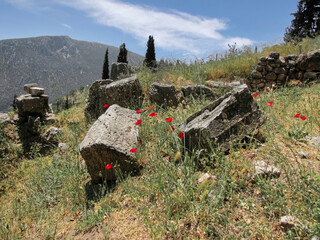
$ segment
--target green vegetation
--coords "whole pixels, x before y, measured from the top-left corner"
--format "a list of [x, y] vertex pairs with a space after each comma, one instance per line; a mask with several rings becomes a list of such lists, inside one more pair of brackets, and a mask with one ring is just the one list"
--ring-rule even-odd
[[107, 48], [105, 55], [104, 62], [103, 66], [102, 79], [109, 79], [109, 65], [108, 54], [108, 50]]
[[117, 60], [118, 63], [128, 63], [127, 58], [127, 50], [125, 46], [125, 44], [124, 42], [121, 46], [120, 44], [119, 51], [119, 52]]
[[147, 44], [147, 49], [145, 57], [144, 64], [145, 66], [151, 69], [155, 69], [157, 67], [156, 60], [155, 49], [154, 44], [154, 40], [153, 36], [149, 36], [149, 38]]
[[[76, 238], [139, 239], [309, 239], [313, 236], [320, 236], [320, 164], [319, 151], [303, 140], [304, 136], [320, 136], [320, 101], [319, 96], [320, 84], [302, 88], [283, 88], [269, 92], [262, 92], [255, 98], [267, 119], [261, 130], [266, 139], [264, 143], [252, 142], [245, 148], [233, 148], [228, 155], [213, 149], [204, 155], [199, 153], [185, 154], [183, 140], [179, 138], [178, 126], [187, 116], [205, 106], [208, 102], [194, 100], [185, 105], [167, 110], [157, 109], [156, 117], [148, 117], [154, 110], [147, 101], [142, 107], [141, 120], [142, 145], [137, 152], [138, 161], [143, 168], [139, 176], [120, 177], [116, 183], [104, 183], [98, 186], [91, 186], [85, 164], [79, 153], [79, 146], [90, 126], [85, 123], [83, 111], [88, 90], [77, 91], [68, 99], [78, 103], [58, 113], [59, 122], [53, 125], [62, 129], [63, 134], [60, 141], [69, 144], [66, 151], [56, 150], [49, 156], [41, 156], [36, 145], [32, 148], [34, 159], [24, 159], [13, 147], [13, 141], [18, 141], [11, 124], [1, 129], [0, 140], [5, 138], [5, 132], [11, 136], [12, 141], [2, 141], [0, 146], [10, 150], [5, 154], [7, 161], [0, 161], [10, 167], [6, 171], [7, 179], [1, 182], [0, 215], [0, 239], [72, 239]], [[158, 80], [179, 86], [187, 84], [200, 84], [209, 79], [229, 81], [234, 79], [247, 77], [260, 56], [265, 56], [270, 51], [278, 51], [283, 55], [308, 51], [320, 47], [320, 37], [313, 39], [306, 39], [297, 45], [289, 44], [281, 44], [263, 48], [261, 52], [255, 53], [249, 49], [226, 53], [224, 58], [204, 62], [196, 61], [191, 64], [180, 63], [163, 66], [154, 74], [149, 68], [141, 68], [137, 73], [146, 92], [152, 82]], [[257, 160], [263, 160], [274, 165], [281, 170], [281, 178], [256, 178], [253, 182], [253, 162]], [[290, 215], [300, 219], [294, 229], [285, 231], [279, 225], [280, 217]], [[210, 173], [216, 177], [199, 184], [197, 179], [204, 173]], [[299, 151], [307, 152], [310, 156], [306, 159], [300, 157]], [[306, 117], [305, 121], [294, 116], [299, 113]], [[171, 123], [164, 120], [169, 117], [173, 118]], [[265, 106], [272, 100], [273, 105]], [[175, 131], [170, 130], [173, 124]]]

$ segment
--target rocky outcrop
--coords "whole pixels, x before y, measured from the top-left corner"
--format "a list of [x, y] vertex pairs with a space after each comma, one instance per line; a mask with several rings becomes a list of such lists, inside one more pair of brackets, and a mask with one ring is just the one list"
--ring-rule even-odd
[[263, 124], [264, 118], [257, 104], [254, 100], [251, 93], [245, 84], [243, 84], [213, 102], [199, 111], [189, 117], [184, 124], [179, 127], [180, 131], [184, 132], [186, 147], [190, 149], [210, 149], [213, 145], [218, 145], [226, 151], [230, 149], [232, 143], [239, 141], [247, 135], [251, 134]]
[[127, 77], [128, 76], [132, 73], [130, 69], [130, 66], [126, 63], [122, 63], [114, 62], [116, 63], [112, 63], [111, 70], [111, 76], [110, 76], [112, 80], [117, 80], [121, 79], [121, 76]]
[[271, 89], [277, 87], [287, 85], [300, 85], [312, 82], [320, 81], [320, 49], [312, 51], [298, 55], [289, 55], [286, 57], [280, 57], [280, 54], [275, 52], [269, 54], [269, 57], [262, 57], [259, 62], [255, 69], [251, 74], [251, 78], [247, 80], [247, 84], [253, 91], [260, 90], [267, 88]]
[[120, 80], [112, 82], [111, 80], [99, 80], [93, 83], [89, 91], [89, 96], [87, 100], [87, 104], [85, 108], [85, 116], [88, 121], [96, 120], [99, 116], [103, 114], [110, 105], [116, 104], [122, 107], [127, 108], [132, 108], [136, 109], [140, 107], [143, 101], [143, 94], [141, 85], [136, 75]]
[[[93, 182], [98, 182], [103, 179], [110, 180], [115, 180], [117, 176], [120, 172], [124, 174], [134, 172], [137, 168], [137, 164], [135, 154], [129, 151], [138, 146], [139, 138], [138, 126], [134, 124], [139, 119], [139, 115], [135, 111], [124, 108], [117, 105], [111, 105], [108, 110], [97, 119], [88, 132], [80, 145], [80, 152], [87, 165], [88, 171], [91, 176]], [[113, 167], [106, 169], [107, 165]]]
[[150, 87], [149, 95], [150, 101], [152, 104], [156, 104], [165, 108], [170, 107], [174, 107], [178, 106], [178, 105], [182, 99], [182, 94], [172, 85], [165, 84], [156, 82], [154, 82]]

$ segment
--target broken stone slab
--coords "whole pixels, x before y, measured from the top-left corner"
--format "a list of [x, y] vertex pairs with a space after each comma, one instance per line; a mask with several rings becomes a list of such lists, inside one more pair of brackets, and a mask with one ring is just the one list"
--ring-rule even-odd
[[272, 165], [268, 165], [266, 162], [259, 160], [261, 161], [256, 161], [253, 163], [254, 167], [254, 173], [253, 178], [258, 177], [258, 176], [261, 177], [265, 178], [272, 177], [279, 177], [281, 173], [281, 172], [279, 169]]
[[[134, 110], [127, 109], [114, 104], [108, 108], [108, 110], [97, 119], [89, 130], [84, 139], [80, 145], [80, 152], [87, 165], [88, 171], [91, 176], [93, 182], [98, 182], [103, 179], [110, 180], [115, 180], [120, 172], [123, 174], [128, 174], [137, 170], [137, 160], [134, 153], [130, 152], [131, 149], [136, 148], [139, 144], [139, 130], [137, 125], [134, 125], [140, 117]], [[112, 163], [112, 169], [107, 170], [105, 166]]]
[[257, 104], [247, 86], [243, 84], [232, 91], [219, 98], [199, 111], [188, 117], [183, 125], [179, 126], [180, 131], [185, 133], [185, 143], [187, 148], [192, 149], [210, 149], [213, 145], [218, 145], [227, 152], [233, 143], [237, 143], [246, 136], [255, 132], [263, 123], [265, 119], [262, 114]]
[[170, 107], [176, 107], [181, 102], [182, 98], [181, 93], [172, 85], [155, 82], [150, 86], [149, 95], [151, 103], [156, 104], [165, 108]]
[[44, 88], [35, 87], [31, 87], [29, 90], [31, 95], [32, 96], [34, 97], [43, 95], [44, 93]]
[[38, 84], [36, 83], [31, 83], [29, 84], [25, 84], [24, 86], [24, 90], [26, 93], [31, 94], [30, 89], [32, 87], [38, 87]]
[[92, 91], [96, 94], [90, 94], [85, 108], [85, 115], [87, 120], [90, 121], [95, 120], [107, 110], [108, 106], [115, 104], [125, 108], [129, 108], [136, 109], [141, 107], [144, 97], [141, 85], [137, 76], [135, 74], [134, 76], [124, 79], [112, 82], [108, 84], [107, 81], [102, 82], [98, 83], [94, 83], [95, 85]]
[[112, 80], [120, 80], [118, 79], [122, 77], [120, 76], [129, 77], [127, 76], [131, 74], [130, 66], [126, 63], [121, 63], [115, 62], [117, 63], [112, 63], [111, 68], [111, 72], [110, 76]]
[[315, 71], [320, 71], [320, 49], [312, 51], [311, 51], [307, 53], [300, 54], [297, 60], [297, 67], [302, 70], [305, 70], [310, 72]]
[[[236, 81], [228, 83], [228, 82], [215, 81], [209, 80], [210, 81], [206, 81], [206, 85], [212, 88], [226, 88], [224, 87], [234, 88], [241, 85], [240, 81]], [[258, 72], [257, 72], [258, 74], [260, 73]], [[262, 78], [262, 75], [261, 76]]]
[[217, 97], [217, 95], [209, 88], [205, 86], [199, 86], [201, 85], [195, 86], [187, 85], [189, 86], [182, 86], [181, 90], [182, 90], [184, 97], [187, 98], [191, 96], [191, 95], [196, 98], [200, 98], [202, 97], [206, 99], [215, 100]]

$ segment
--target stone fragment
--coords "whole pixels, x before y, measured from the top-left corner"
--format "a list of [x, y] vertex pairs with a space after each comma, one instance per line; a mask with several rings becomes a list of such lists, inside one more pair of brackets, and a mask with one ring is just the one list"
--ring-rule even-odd
[[274, 73], [279, 74], [286, 74], [287, 73], [286, 69], [282, 67], [283, 68], [276, 68], [274, 69]]
[[301, 158], [308, 159], [310, 156], [310, 154], [306, 152], [302, 151], [301, 151], [298, 153]]
[[269, 57], [275, 59], [279, 59], [280, 55], [280, 53], [276, 52], [270, 52], [269, 55]]
[[134, 76], [116, 81], [110, 83], [110, 80], [104, 80], [97, 82], [95, 82], [89, 91], [89, 96], [87, 100], [87, 104], [85, 108], [85, 115], [87, 120], [90, 121], [95, 120], [102, 114], [107, 110], [108, 106], [115, 104], [125, 108], [140, 108], [143, 101], [143, 94], [141, 85], [136, 75]]
[[[108, 110], [97, 119], [89, 130], [84, 139], [80, 145], [80, 152], [87, 165], [88, 171], [91, 176], [93, 182], [98, 182], [103, 179], [110, 180], [114, 180], [122, 175], [116, 175], [118, 174], [128, 174], [137, 170], [137, 160], [134, 153], [130, 152], [131, 149], [136, 148], [139, 144], [139, 127], [135, 123], [141, 117], [133, 110], [127, 109], [114, 104], [108, 108]], [[106, 167], [108, 164], [112, 164], [112, 168], [108, 170]]]
[[242, 84], [238, 81], [228, 82], [214, 81], [208, 80], [210, 81], [206, 81], [206, 85], [212, 88], [218, 89], [221, 88], [234, 88], [241, 85]]
[[58, 147], [61, 152], [65, 152], [67, 148], [68, 145], [65, 143], [60, 143], [59, 142]]
[[56, 144], [59, 142], [59, 137], [61, 133], [61, 130], [58, 128], [54, 127], [50, 127], [42, 136], [42, 138], [43, 138], [45, 142], [49, 143]]
[[36, 83], [31, 83], [29, 84], [25, 84], [24, 86], [24, 90], [26, 93], [31, 94], [30, 89], [32, 87], [38, 87], [38, 84]]
[[115, 62], [117, 63], [112, 63], [111, 69], [111, 73], [110, 76], [112, 80], [119, 80], [123, 75], [123, 78], [127, 78], [131, 73], [130, 66], [126, 63], [121, 63]]
[[272, 72], [273, 68], [269, 65], [266, 65], [265, 69], [267, 70], [265, 71]]
[[297, 60], [297, 64], [298, 68], [302, 70], [313, 71], [320, 71], [320, 49], [312, 51], [311, 51], [307, 53], [300, 54]]
[[289, 216], [285, 216], [281, 217], [279, 225], [285, 229], [286, 230], [290, 229], [297, 226], [297, 219], [295, 217]]
[[254, 70], [254, 72], [253, 70], [251, 74], [252, 78], [257, 79], [261, 79], [262, 78], [262, 74], [259, 72]]
[[0, 113], [0, 124], [3, 123], [9, 123], [10, 122], [10, 118], [8, 114], [6, 113]]
[[25, 95], [22, 95], [17, 98], [17, 107], [18, 111], [19, 119], [24, 117], [31, 116], [39, 116], [42, 118], [44, 117], [49, 108], [48, 101], [48, 97], [43, 96], [39, 97], [33, 97], [29, 94]]
[[255, 174], [254, 172], [253, 178], [257, 177], [258, 176], [266, 178], [271, 177], [279, 177], [281, 173], [281, 172], [279, 169], [272, 165], [268, 165], [266, 162], [262, 161], [254, 161], [253, 166], [254, 164], [254, 168]]
[[212, 180], [216, 180], [216, 176], [213, 175], [209, 173], [205, 173], [201, 175], [198, 179], [198, 183], [201, 184], [206, 181]]
[[306, 138], [304, 139], [307, 144], [313, 146], [317, 148], [320, 148], [320, 138], [319, 136], [313, 137], [312, 137], [306, 136], [308, 137], [304, 137]]
[[257, 65], [256, 67], [256, 71], [261, 72], [263, 72], [264, 69], [262, 65]]
[[176, 107], [181, 102], [182, 98], [182, 94], [172, 85], [165, 84], [156, 82], [154, 82], [150, 87], [149, 95], [151, 103], [156, 104], [165, 108], [170, 107]]
[[277, 77], [277, 81], [282, 81], [286, 80], [286, 75], [284, 74], [279, 74]]
[[[305, 72], [303, 76], [303, 80], [306, 81], [313, 81], [319, 79], [320, 81], [320, 73], [316, 72]], [[320, 65], [320, 62], [319, 63]]]
[[179, 127], [181, 132], [184, 132], [185, 136], [185, 143], [187, 148], [192, 149], [209, 149], [213, 145], [219, 145], [226, 151], [230, 149], [231, 144], [238, 141], [246, 135], [248, 135], [252, 133], [263, 124], [264, 118], [257, 104], [254, 100], [251, 93], [245, 84], [243, 84], [214, 101], [199, 111], [187, 118], [185, 123]]
[[30, 92], [31, 96], [35, 97], [40, 96], [43, 94], [44, 94], [44, 88], [35, 87], [31, 87], [30, 90]]
[[277, 79], [277, 75], [273, 72], [269, 72], [266, 76], [266, 78], [265, 76], [266, 80], [271, 81], [275, 81]]

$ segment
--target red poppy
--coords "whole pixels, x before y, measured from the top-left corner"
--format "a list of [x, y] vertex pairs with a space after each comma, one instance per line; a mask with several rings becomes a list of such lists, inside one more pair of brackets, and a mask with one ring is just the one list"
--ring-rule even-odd
[[184, 138], [184, 133], [182, 132], [179, 133], [179, 138]]
[[259, 94], [254, 94], [253, 96], [255, 99], [258, 95]]
[[156, 112], [152, 112], [152, 113], [148, 115], [151, 117], [153, 117], [157, 115], [157, 113]]
[[109, 104], [105, 104], [104, 107], [107, 108], [109, 107]]
[[270, 106], [273, 105], [273, 102], [268, 102], [266, 105], [266, 106]]
[[80, 211], [79, 213], [75, 214], [75, 218], [76, 218], [80, 215]]
[[297, 114], [293, 117], [298, 118], [301, 116], [300, 112], [299, 114]]
[[303, 120], [306, 120], [307, 117], [303, 116], [301, 116], [302, 121]]
[[137, 125], [138, 125], [143, 121], [141, 119], [137, 120], [138, 121], [134, 124]]
[[137, 110], [136, 113], [139, 114], [141, 113], [141, 110]]
[[171, 126], [172, 131], [174, 131], [175, 130], [174, 126]]
[[168, 122], [170, 122], [174, 119], [172, 118], [167, 118], [166, 121]]
[[150, 109], [153, 109], [157, 106], [150, 106]]
[[137, 148], [134, 148], [129, 151], [133, 153], [137, 151]]
[[113, 168], [111, 167], [113, 167], [111, 163], [106, 165], [106, 169], [109, 170]]

